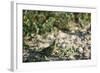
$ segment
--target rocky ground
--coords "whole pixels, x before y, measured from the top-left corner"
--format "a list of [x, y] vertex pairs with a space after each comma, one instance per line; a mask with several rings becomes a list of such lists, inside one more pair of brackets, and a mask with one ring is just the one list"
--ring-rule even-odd
[[[24, 40], [25, 44], [29, 45], [28, 49], [26, 48], [27, 49], [23, 49], [23, 62], [35, 62], [40, 61], [38, 62], [43, 61], [51, 61], [66, 60], [82, 60], [91, 59], [91, 31], [90, 26], [82, 30], [77, 30], [63, 31], [61, 30], [54, 32], [42, 35], [40, 35], [32, 34], [31, 40], [29, 36], [24, 37]], [[47, 47], [50, 47], [51, 45], [54, 41], [55, 41], [55, 42], [52, 49], [53, 49], [49, 56], [40, 52], [44, 49], [48, 49]], [[49, 51], [48, 50], [44, 53], [49, 53]]]

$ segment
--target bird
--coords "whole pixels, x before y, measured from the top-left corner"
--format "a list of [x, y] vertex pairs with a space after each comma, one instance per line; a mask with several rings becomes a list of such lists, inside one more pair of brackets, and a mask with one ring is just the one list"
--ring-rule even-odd
[[41, 54], [47, 56], [51, 56], [51, 54], [52, 54], [55, 47], [55, 41], [56, 43], [55, 39], [52, 44], [49, 46], [40, 51]]

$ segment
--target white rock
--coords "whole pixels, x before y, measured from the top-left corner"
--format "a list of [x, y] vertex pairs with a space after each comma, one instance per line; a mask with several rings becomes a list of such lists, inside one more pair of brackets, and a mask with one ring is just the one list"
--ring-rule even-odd
[[70, 32], [75, 33], [75, 31], [73, 30]]
[[81, 47], [79, 47], [78, 51], [81, 53], [83, 53], [83, 48]]
[[62, 44], [61, 46], [62, 48], [66, 48], [66, 44]]
[[76, 37], [75, 35], [71, 35], [73, 36], [71, 37], [73, 40], [77, 38]]
[[75, 60], [75, 57], [72, 55], [70, 55], [69, 58], [73, 60]]

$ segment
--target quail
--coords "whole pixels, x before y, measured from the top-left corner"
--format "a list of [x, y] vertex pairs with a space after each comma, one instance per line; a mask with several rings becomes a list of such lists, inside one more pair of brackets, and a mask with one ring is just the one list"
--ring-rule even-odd
[[50, 56], [52, 53], [55, 47], [55, 39], [52, 44], [48, 47], [47, 47], [40, 51], [41, 54], [46, 56]]

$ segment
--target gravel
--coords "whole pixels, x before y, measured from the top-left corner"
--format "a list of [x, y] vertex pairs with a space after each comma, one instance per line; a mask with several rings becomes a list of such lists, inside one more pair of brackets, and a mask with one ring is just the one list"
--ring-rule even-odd
[[[64, 60], [76, 60], [91, 59], [91, 36], [90, 32], [89, 34], [86, 33], [90, 31], [91, 30], [87, 31], [84, 31], [80, 32], [82, 31], [77, 32], [79, 31], [74, 31], [67, 33], [68, 32], [63, 32], [60, 30], [57, 32], [52, 32], [52, 33], [47, 35], [47, 37], [46, 35], [44, 39], [44, 37], [40, 35], [35, 35], [38, 37], [33, 37], [32, 40], [28, 41], [26, 41], [30, 38], [28, 37], [23, 38], [26, 40], [25, 43], [25, 44], [29, 45], [31, 51], [30, 52], [28, 48], [27, 51], [25, 48], [23, 51], [23, 60], [24, 62], [31, 61], [35, 61], [35, 59], [38, 59], [38, 61], [45, 61], [47, 58], [49, 61]], [[36, 48], [38, 49], [36, 50], [40, 50], [47, 47], [51, 45], [54, 40], [56, 40], [56, 43], [55, 44], [57, 49], [54, 51], [53, 52], [53, 56], [47, 57], [43, 55], [43, 56], [41, 55], [39, 51], [36, 52], [34, 49]], [[80, 35], [81, 34], [83, 35]]]

